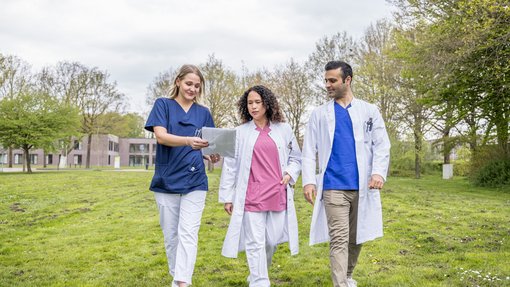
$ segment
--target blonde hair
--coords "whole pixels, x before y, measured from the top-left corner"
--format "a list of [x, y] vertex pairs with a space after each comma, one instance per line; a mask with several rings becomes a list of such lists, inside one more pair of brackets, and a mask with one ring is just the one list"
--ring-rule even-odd
[[170, 99], [174, 99], [178, 96], [179, 92], [179, 88], [176, 84], [177, 80], [181, 80], [188, 74], [192, 73], [197, 75], [200, 79], [200, 93], [195, 97], [194, 101], [196, 102], [200, 102], [201, 98], [204, 94], [205, 88], [205, 81], [203, 76], [197, 66], [189, 64], [185, 64], [180, 68], [178, 73], [173, 81], [172, 88], [171, 86], [170, 93]]

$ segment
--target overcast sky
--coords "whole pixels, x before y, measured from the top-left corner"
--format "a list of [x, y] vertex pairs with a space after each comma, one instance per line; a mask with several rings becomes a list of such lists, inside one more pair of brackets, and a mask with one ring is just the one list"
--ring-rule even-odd
[[335, 1], [317, 0], [204, 0], [200, 1], [186, 0], [177, 1], [173, 0], [0, 0], [0, 54], [15, 55], [30, 63], [36, 71], [45, 66], [54, 65], [59, 61], [76, 61], [90, 67], [97, 67], [110, 73], [111, 79], [117, 82], [120, 91], [128, 96], [130, 103], [130, 111], [146, 110], [145, 103], [146, 88], [159, 73], [186, 63], [198, 64], [206, 62], [208, 55], [214, 54], [228, 67], [239, 72], [243, 64], [251, 71], [284, 63], [292, 57], [303, 62], [313, 51], [316, 40], [343, 31], [358, 39], [370, 24], [381, 18], [390, 18], [392, 7], [383, 0], [339, 0]]

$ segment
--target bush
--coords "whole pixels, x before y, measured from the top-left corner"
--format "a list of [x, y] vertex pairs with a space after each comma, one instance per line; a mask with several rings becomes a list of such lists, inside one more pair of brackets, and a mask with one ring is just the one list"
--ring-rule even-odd
[[492, 187], [496, 187], [504, 185], [510, 185], [510, 159], [504, 159], [502, 160], [495, 160], [491, 161], [477, 171], [474, 177], [474, 181], [476, 185], [483, 186]]
[[469, 161], [461, 160], [457, 160], [451, 163], [453, 163], [453, 168], [454, 176], [468, 176], [470, 173], [471, 165]]
[[401, 169], [391, 168], [390, 166], [389, 172], [389, 176], [394, 177], [414, 177], [415, 175], [415, 174], [414, 170], [408, 169]]
[[422, 164], [421, 168], [422, 170], [422, 174], [432, 175], [433, 174], [437, 174], [442, 172], [442, 162], [440, 161], [423, 161]]

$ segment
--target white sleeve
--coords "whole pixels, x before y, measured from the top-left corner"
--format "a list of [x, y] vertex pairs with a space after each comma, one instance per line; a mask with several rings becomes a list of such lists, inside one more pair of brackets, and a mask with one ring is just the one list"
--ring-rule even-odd
[[377, 107], [374, 107], [374, 115], [372, 137], [372, 149], [373, 153], [372, 164], [372, 175], [377, 174], [381, 175], [386, 182], [386, 178], [389, 165], [390, 157], [390, 149], [391, 145], [389, 139], [385, 126], [384, 121]]
[[301, 171], [301, 150], [298, 143], [293, 131], [290, 125], [286, 125], [286, 129], [287, 129], [285, 138], [288, 139], [286, 143], [284, 143], [288, 145], [290, 151], [288, 157], [288, 161], [284, 172], [290, 175], [291, 179], [290, 184], [294, 185], [298, 178]]
[[316, 185], [316, 170], [317, 138], [318, 122], [317, 109], [311, 115], [309, 120], [305, 131], [304, 138], [302, 156], [302, 183], [303, 187], [309, 184], [313, 184]]
[[229, 157], [224, 157], [220, 181], [219, 190], [219, 202], [224, 203], [229, 203], [233, 202], [235, 192], [236, 174], [237, 174], [236, 167], [236, 159]]

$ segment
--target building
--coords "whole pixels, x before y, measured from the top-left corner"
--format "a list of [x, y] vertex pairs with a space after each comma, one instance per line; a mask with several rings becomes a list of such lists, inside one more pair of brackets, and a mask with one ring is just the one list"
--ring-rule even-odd
[[[143, 167], [147, 164], [150, 166], [154, 165], [156, 148], [156, 139], [152, 138], [120, 138], [114, 135], [108, 134], [94, 134], [91, 139], [90, 156], [90, 167], [98, 166], [102, 167], [109, 166], [114, 167], [116, 158], [121, 166], [126, 166]], [[66, 161], [66, 167], [84, 167], [86, 162], [88, 136], [84, 136], [82, 140], [75, 140], [71, 151], [68, 155]], [[46, 154], [42, 149], [30, 150], [30, 163], [34, 165], [44, 165], [57, 167], [62, 156], [59, 152]], [[20, 149], [13, 149], [13, 164], [18, 165], [23, 164], [24, 151]], [[0, 147], [0, 163], [4, 164], [8, 164], [8, 150], [4, 148]]]

